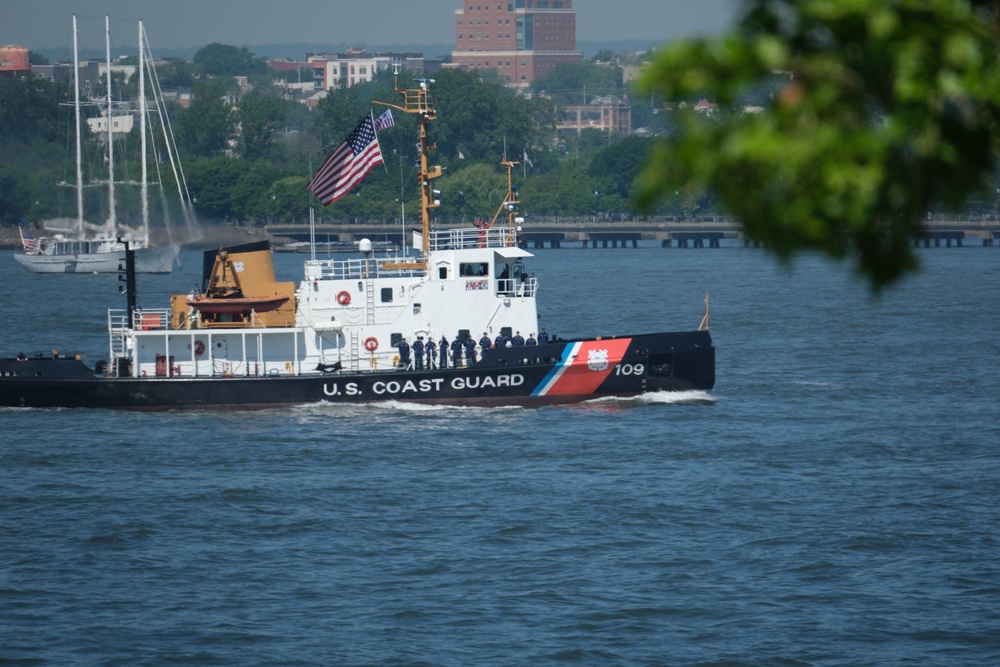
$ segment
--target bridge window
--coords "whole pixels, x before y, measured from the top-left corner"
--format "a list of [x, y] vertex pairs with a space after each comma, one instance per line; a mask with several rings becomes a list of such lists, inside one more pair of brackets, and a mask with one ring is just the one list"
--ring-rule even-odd
[[460, 276], [465, 277], [474, 277], [489, 276], [488, 263], [484, 262], [478, 262], [474, 263], [460, 263]]

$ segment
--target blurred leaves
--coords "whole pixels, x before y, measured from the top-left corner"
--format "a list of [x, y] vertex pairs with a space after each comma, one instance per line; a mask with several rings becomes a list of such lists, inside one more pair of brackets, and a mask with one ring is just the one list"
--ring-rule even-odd
[[[1000, 134], [1000, 73], [997, 60], [997, 30], [990, 13], [965, 0], [749, 0], [735, 30], [721, 38], [690, 40], [667, 47], [644, 75], [641, 90], [675, 103], [709, 97], [720, 105], [720, 113], [710, 118], [689, 110], [678, 112], [681, 130], [659, 143], [638, 182], [640, 202], [646, 207], [679, 190], [712, 190], [727, 210], [740, 218], [748, 234], [787, 258], [803, 248], [817, 248], [835, 257], [851, 256], [875, 288], [898, 278], [917, 263], [908, 243], [933, 206], [959, 208], [990, 176]], [[738, 102], [749, 92], [773, 77], [779, 71], [785, 82], [759, 113], [743, 113]]]

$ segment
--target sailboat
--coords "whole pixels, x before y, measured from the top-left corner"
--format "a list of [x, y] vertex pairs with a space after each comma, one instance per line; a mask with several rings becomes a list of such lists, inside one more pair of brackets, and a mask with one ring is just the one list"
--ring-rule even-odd
[[[75, 14], [73, 20], [76, 151], [76, 194], [77, 216], [73, 225], [59, 233], [34, 239], [15, 254], [15, 259], [29, 271], [37, 273], [107, 273], [120, 271], [125, 259], [126, 241], [135, 252], [135, 271], [142, 273], [170, 273], [179, 253], [180, 245], [176, 243], [154, 244], [150, 242], [147, 143], [146, 69], [155, 75], [147, 57], [143, 24], [139, 22], [138, 86], [139, 90], [141, 142], [141, 224], [139, 229], [130, 229], [117, 222], [116, 207], [111, 83], [110, 18], [105, 16], [106, 40], [107, 110], [108, 119], [106, 160], [108, 164], [108, 220], [95, 231], [84, 221], [79, 65], [77, 42], [77, 22]], [[176, 161], [176, 150], [164, 119], [158, 93], [155, 106], [161, 117], [168, 156], [181, 198], [181, 209], [186, 217], [191, 215], [190, 201], [180, 168]], [[154, 91], [158, 88], [154, 77]]]

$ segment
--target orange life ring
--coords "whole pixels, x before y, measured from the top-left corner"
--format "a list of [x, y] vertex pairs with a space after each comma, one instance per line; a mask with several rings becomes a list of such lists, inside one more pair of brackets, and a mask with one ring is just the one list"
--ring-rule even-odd
[[[196, 356], [201, 356], [205, 351], [205, 345], [201, 340], [194, 342], [194, 352]], [[189, 343], [188, 348], [191, 349], [191, 345]]]
[[364, 342], [364, 347], [370, 352], [374, 352], [378, 347], [378, 340], [374, 337], [367, 337]]
[[341, 290], [338, 294], [336, 298], [340, 305], [348, 305], [351, 301], [351, 295], [345, 290]]

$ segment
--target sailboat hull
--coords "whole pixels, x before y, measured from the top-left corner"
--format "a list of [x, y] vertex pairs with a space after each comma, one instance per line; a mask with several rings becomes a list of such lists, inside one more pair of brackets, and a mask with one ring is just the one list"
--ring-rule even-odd
[[[32, 273], [117, 273], [124, 264], [124, 250], [88, 253], [67, 253], [41, 254], [21, 252], [15, 253], [15, 260]], [[135, 251], [137, 273], [170, 273], [181, 248], [178, 243], [139, 249]]]

